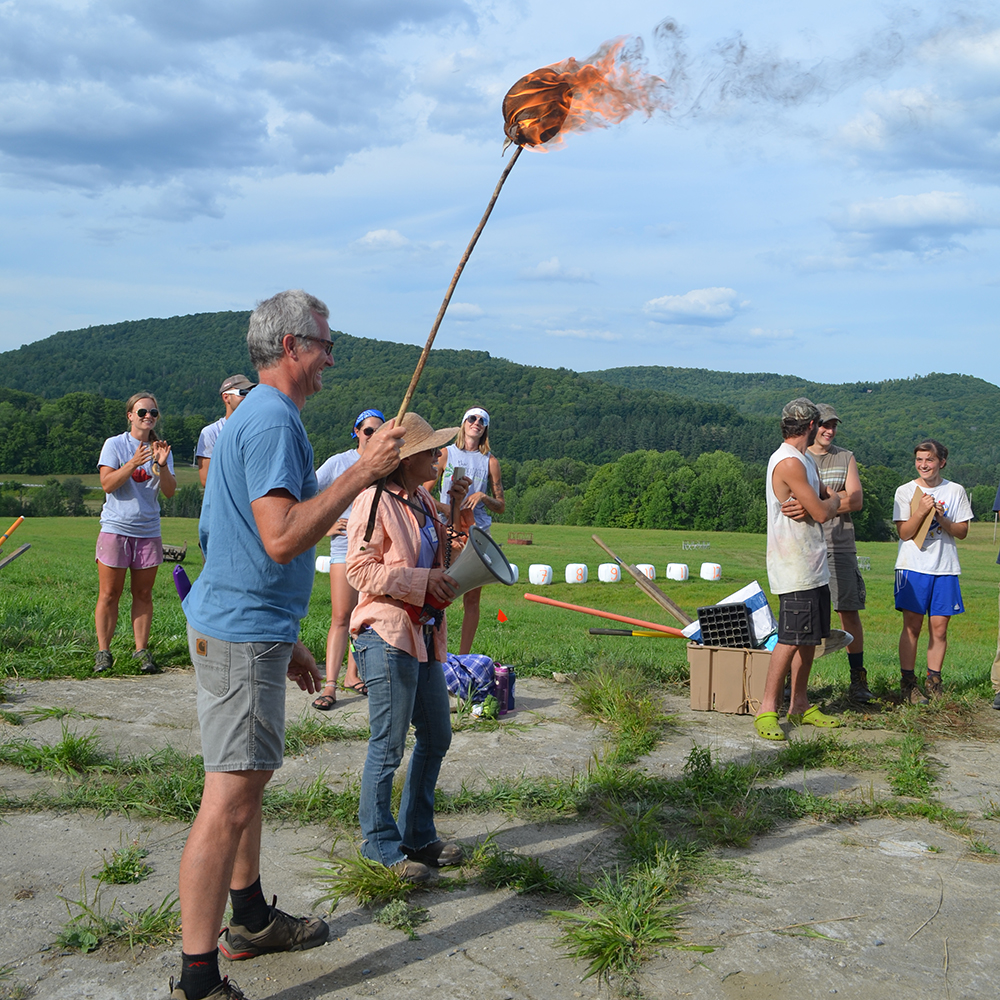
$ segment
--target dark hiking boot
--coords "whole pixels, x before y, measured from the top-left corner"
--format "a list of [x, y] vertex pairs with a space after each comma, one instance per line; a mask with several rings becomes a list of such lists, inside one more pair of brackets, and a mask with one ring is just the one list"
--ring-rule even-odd
[[[237, 985], [225, 976], [221, 983], [206, 996], [203, 1000], [221, 1000], [225, 998], [229, 1000], [250, 1000]], [[175, 979], [171, 976], [169, 981], [170, 995], [170, 1000], [188, 1000], [187, 994], [179, 985], [175, 987]]]
[[856, 671], [852, 670], [850, 684], [848, 690], [848, 700], [860, 704], [867, 704], [875, 699], [868, 687], [867, 680], [867, 672], [865, 668], [861, 668]]
[[428, 866], [420, 862], [408, 859], [404, 859], [390, 866], [390, 870], [407, 882], [414, 884], [421, 884], [431, 880], [432, 874]]
[[94, 672], [99, 673], [110, 669], [113, 665], [113, 659], [110, 650], [99, 650], [95, 656], [95, 661]]
[[941, 676], [940, 672], [934, 673], [928, 672], [926, 679], [926, 684], [925, 688], [928, 699], [935, 700], [940, 699], [943, 695], [943, 690]]
[[253, 934], [245, 927], [234, 925], [224, 928], [220, 935], [218, 946], [220, 953], [229, 960], [234, 961], [252, 958], [267, 952], [306, 950], [326, 943], [329, 935], [328, 925], [320, 918], [294, 917], [281, 911], [275, 905], [277, 897], [273, 897], [270, 909], [271, 922], [262, 930]]

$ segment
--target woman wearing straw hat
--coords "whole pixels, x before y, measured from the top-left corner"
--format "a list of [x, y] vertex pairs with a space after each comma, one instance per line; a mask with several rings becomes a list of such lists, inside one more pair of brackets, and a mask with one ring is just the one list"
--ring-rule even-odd
[[[330, 557], [331, 623], [327, 638], [325, 672], [326, 683], [322, 691], [312, 704], [317, 710], [328, 711], [336, 705], [337, 680], [348, 646], [350, 617], [359, 596], [347, 581], [345, 564], [347, 552], [347, 524], [352, 510], [349, 506], [328, 533], [331, 539]], [[319, 490], [324, 490], [357, 461], [364, 452], [372, 435], [385, 421], [384, 413], [377, 409], [366, 409], [356, 417], [351, 436], [357, 439], [357, 448], [330, 456], [316, 471]], [[367, 690], [359, 678], [353, 654], [347, 653], [348, 662], [345, 686], [363, 695], [367, 694]]]
[[117, 623], [120, 602], [127, 570], [130, 575], [131, 617], [136, 649], [134, 655], [143, 673], [158, 673], [159, 669], [148, 648], [152, 616], [152, 591], [158, 568], [163, 559], [158, 491], [171, 498], [176, 489], [170, 445], [158, 437], [155, 430], [159, 415], [158, 404], [150, 392], [139, 392], [126, 402], [126, 416], [130, 429], [105, 441], [98, 462], [101, 485], [106, 494], [96, 549], [96, 560], [99, 572], [99, 593], [95, 613], [95, 623], [99, 648], [95, 658], [95, 672], [102, 672], [114, 665], [110, 648]]
[[[490, 452], [489, 437], [490, 414], [482, 407], [471, 407], [464, 415], [454, 443], [447, 448], [443, 464], [440, 495], [442, 503], [448, 498], [454, 468], [464, 468], [472, 483], [471, 490], [462, 503], [463, 512], [471, 512], [477, 527], [489, 533], [491, 525], [491, 514], [502, 514], [506, 511], [499, 460]], [[474, 588], [463, 594], [463, 617], [460, 647], [460, 656], [471, 652], [480, 617], [480, 598], [482, 588]]]
[[[458, 428], [435, 430], [417, 414], [407, 413], [401, 423], [406, 432], [399, 465], [389, 478], [377, 510], [370, 542], [363, 539], [377, 490], [373, 487], [357, 497], [348, 527], [347, 581], [360, 593], [350, 624], [360, 678], [367, 685], [371, 736], [362, 777], [359, 816], [363, 836], [362, 855], [391, 868], [408, 881], [423, 882], [431, 877], [430, 868], [460, 863], [461, 847], [438, 839], [433, 817], [434, 791], [440, 766], [452, 739], [448, 695], [441, 663], [446, 657], [446, 628], [443, 614], [427, 607], [429, 601], [443, 608], [456, 594], [454, 582], [445, 570], [445, 547], [450, 543], [431, 496], [421, 484], [432, 478], [440, 448], [453, 438]], [[406, 737], [412, 722], [416, 735], [397, 820], [391, 814], [393, 777], [402, 759]], [[465, 476], [451, 486], [458, 503], [464, 499], [470, 482]]]

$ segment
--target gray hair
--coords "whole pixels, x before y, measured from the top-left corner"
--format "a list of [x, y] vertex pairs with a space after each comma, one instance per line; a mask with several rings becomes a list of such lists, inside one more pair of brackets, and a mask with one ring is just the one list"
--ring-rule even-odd
[[258, 371], [275, 366], [283, 355], [283, 337], [290, 334], [298, 338], [316, 337], [318, 330], [314, 314], [329, 319], [329, 308], [320, 300], [300, 289], [285, 291], [259, 303], [250, 317], [247, 344], [252, 363]]

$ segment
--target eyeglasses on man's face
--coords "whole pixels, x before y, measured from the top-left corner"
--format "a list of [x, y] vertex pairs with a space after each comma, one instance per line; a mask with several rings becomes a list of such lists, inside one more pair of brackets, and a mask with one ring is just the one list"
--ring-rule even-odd
[[331, 356], [334, 344], [332, 340], [325, 339], [308, 335], [302, 335], [299, 339], [315, 342], [323, 346], [324, 349], [327, 356]]

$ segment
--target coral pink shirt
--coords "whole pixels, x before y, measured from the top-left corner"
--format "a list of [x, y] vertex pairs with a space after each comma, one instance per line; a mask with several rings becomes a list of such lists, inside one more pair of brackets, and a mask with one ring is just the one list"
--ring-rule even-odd
[[[421, 626], [413, 624], [403, 604], [424, 606], [430, 569], [416, 569], [421, 543], [421, 534], [414, 510], [386, 495], [380, 498], [372, 539], [366, 543], [364, 538], [376, 489], [371, 486], [354, 501], [347, 534], [348, 546], [346, 561], [347, 580], [359, 593], [359, 602], [351, 616], [350, 630], [355, 636], [363, 626], [371, 627], [386, 643], [406, 652], [422, 663], [428, 659]], [[442, 663], [446, 655], [446, 623], [433, 632], [435, 659]], [[429, 493], [421, 486], [409, 500], [423, 504], [430, 512], [436, 509]], [[444, 526], [429, 512], [436, 527], [440, 553], [447, 543]], [[384, 492], [405, 496], [399, 484], [387, 483]]]

